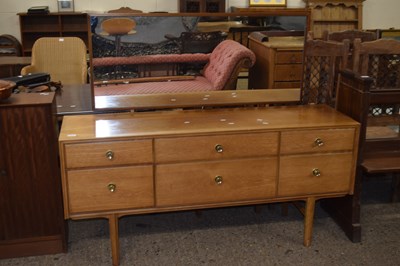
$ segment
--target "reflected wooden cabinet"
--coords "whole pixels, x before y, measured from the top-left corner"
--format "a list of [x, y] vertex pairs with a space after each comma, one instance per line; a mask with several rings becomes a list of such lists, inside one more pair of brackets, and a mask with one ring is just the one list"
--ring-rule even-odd
[[193, 13], [206, 12], [214, 13], [221, 12], [225, 12], [225, 0], [180, 0], [179, 3], [179, 11], [182, 12], [195, 12]]
[[264, 42], [251, 37], [250, 35], [249, 40], [249, 48], [253, 51], [256, 56], [256, 63], [249, 71], [249, 89], [267, 89], [290, 88], [300, 88], [301, 83], [303, 55], [304, 37], [281, 37], [269, 38], [269, 41]]
[[42, 37], [80, 37], [88, 47], [88, 25], [87, 14], [77, 12], [75, 13], [60, 13], [38, 14], [19, 13], [20, 28], [23, 56], [30, 56], [33, 44], [38, 39]]
[[339, 31], [357, 29], [362, 29], [362, 8], [364, 0], [303, 0], [306, 4], [307, 7], [311, 9], [311, 29], [314, 33], [314, 38], [322, 38], [322, 34], [324, 30], [333, 31]]

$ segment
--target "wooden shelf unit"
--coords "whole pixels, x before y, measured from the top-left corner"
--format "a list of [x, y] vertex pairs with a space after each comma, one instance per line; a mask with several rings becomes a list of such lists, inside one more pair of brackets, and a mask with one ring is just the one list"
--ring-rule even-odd
[[20, 24], [20, 30], [23, 56], [30, 56], [33, 44], [38, 39], [42, 37], [70, 37], [72, 36], [81, 38], [88, 47], [88, 21], [86, 13], [72, 12], [70, 13], [31, 14], [23, 13], [18, 13]]
[[311, 31], [313, 31], [315, 38], [322, 38], [322, 33], [326, 30], [331, 31], [340, 31], [356, 29], [362, 29], [362, 8], [364, 0], [303, 0], [311, 11]]
[[180, 0], [179, 3], [179, 8], [180, 12], [196, 12], [194, 13], [203, 12], [207, 12], [214, 13], [225, 12], [225, 0]]

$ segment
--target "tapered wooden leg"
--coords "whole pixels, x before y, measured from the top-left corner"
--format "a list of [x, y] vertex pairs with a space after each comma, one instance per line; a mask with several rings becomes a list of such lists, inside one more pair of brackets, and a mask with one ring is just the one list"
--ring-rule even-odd
[[113, 266], [118, 266], [119, 264], [119, 235], [118, 216], [114, 214], [109, 216], [109, 228], [111, 244], [112, 258], [112, 262]]
[[314, 214], [315, 208], [315, 198], [311, 197], [306, 199], [306, 204], [305, 208], [304, 227], [304, 246], [309, 247], [311, 244], [313, 225]]
[[392, 179], [392, 190], [391, 201], [394, 202], [399, 202], [400, 200], [400, 173], [394, 173]]

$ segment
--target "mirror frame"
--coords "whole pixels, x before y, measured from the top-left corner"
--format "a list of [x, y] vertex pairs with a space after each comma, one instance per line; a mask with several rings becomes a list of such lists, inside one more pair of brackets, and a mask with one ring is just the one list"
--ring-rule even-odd
[[[210, 18], [214, 21], [220, 18], [241, 17], [279, 17], [283, 16], [292, 17], [305, 17], [305, 34], [309, 31], [311, 24], [311, 16], [310, 9], [306, 8], [237, 8], [235, 12], [217, 13], [167, 13], [163, 12], [145, 13], [114, 13], [88, 14], [89, 49], [90, 81], [92, 101], [92, 109], [96, 112], [104, 112], [127, 111], [138, 109], [146, 109], [146, 104], [142, 104], [148, 100], [149, 104], [148, 108], [152, 108], [152, 104], [156, 100], [151, 98], [157, 94], [112, 96], [95, 96], [94, 91], [94, 83], [92, 62], [93, 56], [92, 31], [91, 28], [91, 17], [172, 17], [205, 17]], [[173, 93], [169, 93], [168, 97], [174, 97]], [[162, 95], [157, 95], [158, 98], [162, 98]], [[96, 109], [96, 101], [98, 103]], [[174, 93], [177, 94], [183, 94], [181, 93]]]

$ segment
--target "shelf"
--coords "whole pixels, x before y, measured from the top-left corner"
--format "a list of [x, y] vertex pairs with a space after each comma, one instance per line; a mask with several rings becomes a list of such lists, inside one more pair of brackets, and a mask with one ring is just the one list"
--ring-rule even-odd
[[68, 13], [59, 13], [39, 14], [29, 15], [26, 13], [19, 13], [20, 29], [23, 52], [23, 56], [30, 56], [31, 50], [33, 45], [36, 40], [42, 37], [80, 37], [88, 46], [88, 22], [86, 13], [74, 12]]
[[314, 37], [318, 39], [322, 37], [324, 31], [328, 31], [330, 32], [337, 31], [358, 29], [362, 29], [362, 2], [365, 0], [331, 0], [333, 1], [325, 0], [303, 0], [311, 11], [312, 28], [310, 29], [314, 32]]
[[326, 23], [324, 22], [335, 23], [358, 23], [358, 20], [356, 19], [352, 19], [354, 20], [313, 20], [314, 23], [317, 23], [321, 22]]

